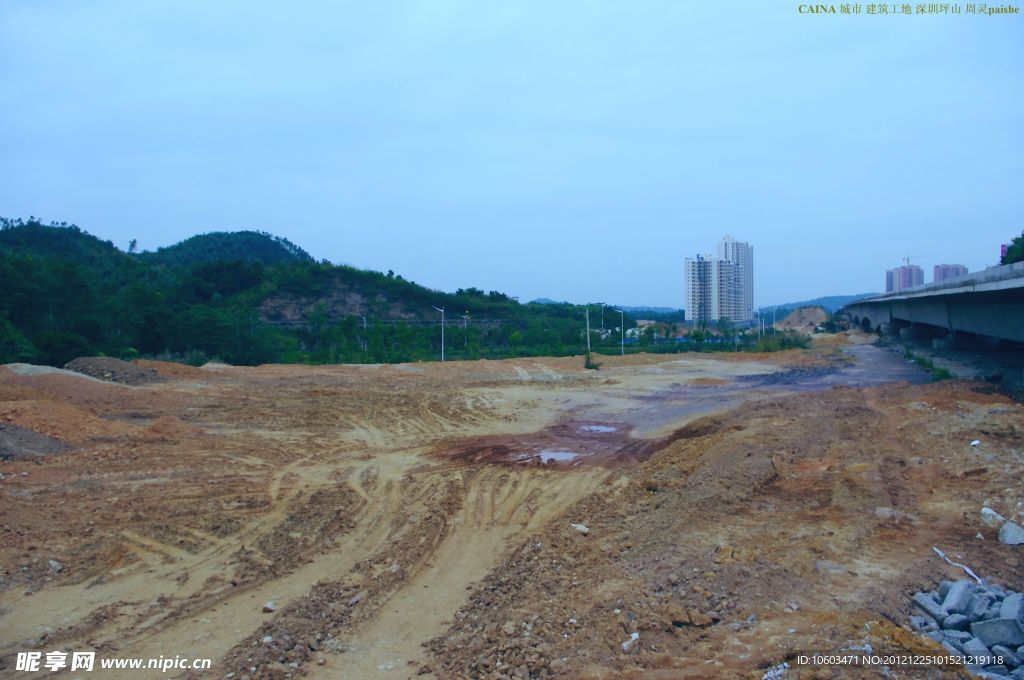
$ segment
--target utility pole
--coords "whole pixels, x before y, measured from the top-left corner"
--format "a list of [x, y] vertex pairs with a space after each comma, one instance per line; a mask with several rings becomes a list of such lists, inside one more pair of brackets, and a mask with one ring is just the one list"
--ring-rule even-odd
[[364, 352], [367, 351], [368, 346], [367, 339], [367, 321], [365, 316], [362, 316], [363, 327], [362, 348]]
[[464, 328], [464, 349], [468, 349], [468, 324], [469, 314], [468, 310], [463, 314]]
[[620, 338], [621, 356], [624, 356], [624, 312], [621, 310], [613, 310], [620, 313]]
[[604, 309], [607, 305], [605, 303], [601, 303], [601, 325], [602, 333], [605, 329], [604, 322]]
[[441, 308], [435, 307], [433, 308], [441, 313], [441, 361], [443, 364], [445, 360], [444, 349], [444, 341], [445, 311], [443, 307]]
[[588, 359], [591, 351], [590, 324], [589, 323], [589, 304], [586, 309], [586, 327], [587, 345], [587, 349]]

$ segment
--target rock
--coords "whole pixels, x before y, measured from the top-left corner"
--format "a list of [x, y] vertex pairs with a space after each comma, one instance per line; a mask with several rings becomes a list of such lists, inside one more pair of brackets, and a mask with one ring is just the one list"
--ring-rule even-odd
[[970, 632], [961, 630], [944, 630], [943, 635], [948, 639], [960, 643], [965, 642], [974, 636]]
[[635, 650], [638, 646], [639, 636], [639, 632], [634, 632], [630, 634], [630, 639], [621, 643], [622, 648], [624, 653], [630, 653]]
[[991, 528], [998, 528], [1005, 520], [1005, 518], [992, 509], [986, 506], [982, 508], [980, 513], [981, 515], [982, 523]]
[[509, 636], [513, 635], [516, 631], [516, 624], [512, 620], [508, 620], [502, 627], [502, 631]]
[[1024, 544], [1024, 528], [1012, 522], [1006, 522], [1000, 529], [998, 535], [1000, 542], [1009, 545], [1019, 545]]
[[998, 618], [989, 620], [979, 621], [971, 624], [971, 632], [983, 643], [988, 647], [999, 645], [1014, 647], [1024, 644], [1024, 628], [1019, 620]]
[[348, 603], [349, 607], [354, 606], [360, 602], [368, 596], [368, 591], [364, 590], [358, 593], [351, 598]]
[[919, 592], [913, 596], [913, 604], [920, 610], [936, 621], [944, 621], [950, 614], [933, 600], [929, 594]]
[[263, 605], [262, 612], [265, 613], [272, 613], [276, 610], [276, 606], [272, 601], [268, 601]]
[[975, 447], [979, 446], [981, 442], [980, 441], [980, 440], [975, 439], [977, 440], [973, 440], [970, 442], [970, 446]]
[[990, 655], [989, 649], [979, 637], [973, 637], [970, 639], [957, 645], [964, 653], [965, 655], [977, 657], [981, 657]]
[[969, 617], [959, 613], [957, 614], [952, 614], [942, 622], [942, 628], [953, 631], [966, 631], [970, 623]]
[[56, 560], [50, 559], [48, 561], [48, 565], [51, 570], [57, 573], [62, 572], [64, 567], [62, 563]]
[[571, 523], [570, 526], [580, 533], [584, 535], [588, 535], [590, 531], [588, 527], [582, 524]]
[[938, 591], [939, 597], [944, 599], [948, 593], [954, 582], [947, 580], [942, 580], [940, 584]]
[[972, 582], [963, 580], [954, 583], [950, 588], [945, 598], [942, 603], [942, 608], [953, 614], [963, 614], [967, 609], [970, 604], [974, 590]]
[[993, 601], [992, 596], [984, 592], [974, 594], [970, 605], [965, 613], [972, 623], [987, 618], [993, 618], [986, 615]]
[[1001, 665], [992, 665], [985, 667], [984, 671], [988, 674], [998, 676], [1005, 677], [1009, 676], [1009, 670], [1005, 666]]
[[992, 647], [992, 653], [998, 657], [1002, 657], [1002, 664], [1010, 669], [1014, 669], [1020, 666], [1021, 662], [1018, 656], [1012, 650], [1005, 646], [1001, 645], [996, 645]]
[[274, 640], [273, 636], [269, 635], [265, 635], [261, 640], [261, 641], [264, 645], [268, 645], [272, 644]]

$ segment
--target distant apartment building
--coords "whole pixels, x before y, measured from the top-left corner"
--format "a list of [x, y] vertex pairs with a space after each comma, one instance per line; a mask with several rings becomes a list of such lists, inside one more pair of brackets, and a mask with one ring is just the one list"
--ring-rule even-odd
[[967, 275], [968, 271], [967, 267], [957, 264], [940, 264], [933, 267], [933, 281], [937, 283], [945, 280]]
[[896, 292], [924, 284], [924, 273], [921, 267], [914, 265], [904, 265], [886, 272], [886, 292]]
[[738, 241], [727, 235], [718, 245], [718, 257], [698, 255], [685, 261], [686, 305], [687, 318], [695, 323], [713, 323], [725, 318], [738, 323], [747, 323], [753, 318], [753, 248], [747, 243]]

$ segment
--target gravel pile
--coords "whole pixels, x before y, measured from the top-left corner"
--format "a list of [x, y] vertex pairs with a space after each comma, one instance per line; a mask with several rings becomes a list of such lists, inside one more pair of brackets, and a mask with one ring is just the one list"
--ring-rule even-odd
[[937, 591], [916, 593], [913, 597], [913, 604], [918, 613], [911, 617], [911, 625], [943, 646], [950, 654], [967, 657], [967, 669], [974, 677], [989, 678], [1012, 678], [1024, 680], [1024, 595], [995, 585], [980, 585], [971, 580], [943, 581]]
[[110, 357], [80, 357], [66, 364], [65, 369], [103, 380], [129, 385], [137, 385], [162, 382], [167, 380], [154, 369], [140, 366], [133, 363]]

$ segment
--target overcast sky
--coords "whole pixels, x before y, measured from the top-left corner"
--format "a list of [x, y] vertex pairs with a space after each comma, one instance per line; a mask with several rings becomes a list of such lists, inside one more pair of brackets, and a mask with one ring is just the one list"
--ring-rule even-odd
[[927, 271], [937, 262], [963, 263], [973, 270], [998, 262], [999, 246], [1024, 228], [1024, 16], [802, 16], [792, 2], [457, 2], [330, 2], [27, 0], [0, 4], [0, 215], [73, 222], [123, 248], [135, 237], [141, 249], [156, 249], [203, 231], [255, 228], [287, 237], [319, 259], [397, 273], [438, 290], [474, 286], [518, 296], [682, 307], [684, 257], [709, 252], [726, 232], [754, 245], [756, 305], [883, 289], [885, 270], [909, 255]]

